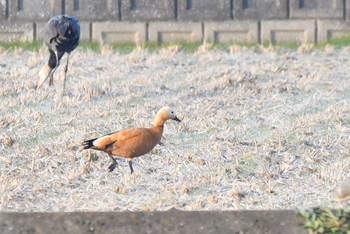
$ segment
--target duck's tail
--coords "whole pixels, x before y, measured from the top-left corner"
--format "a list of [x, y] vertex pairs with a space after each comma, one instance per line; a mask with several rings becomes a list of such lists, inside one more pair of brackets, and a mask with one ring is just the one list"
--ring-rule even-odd
[[82, 145], [84, 148], [85, 149], [89, 149], [93, 147], [94, 146], [93, 142], [98, 138], [94, 138], [94, 139], [87, 140], [82, 143]]

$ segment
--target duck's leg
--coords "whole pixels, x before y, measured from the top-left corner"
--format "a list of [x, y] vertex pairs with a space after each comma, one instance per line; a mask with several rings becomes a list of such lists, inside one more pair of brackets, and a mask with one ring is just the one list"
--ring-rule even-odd
[[132, 165], [132, 159], [129, 159], [128, 161], [131, 172], [131, 175], [134, 171]]
[[112, 163], [108, 168], [109, 170], [109, 172], [112, 172], [115, 168], [117, 164], [118, 166], [118, 163], [117, 162], [111, 154], [108, 154], [111, 159]]

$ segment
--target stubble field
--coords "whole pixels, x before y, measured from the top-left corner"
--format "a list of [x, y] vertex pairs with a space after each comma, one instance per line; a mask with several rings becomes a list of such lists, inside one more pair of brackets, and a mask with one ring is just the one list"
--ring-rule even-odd
[[[296, 50], [282, 50], [261, 47], [257, 48], [232, 47], [230, 51], [208, 49], [204, 45], [194, 53], [186, 53], [173, 46], [154, 52], [143, 49], [135, 49], [132, 53], [121, 54], [105, 47], [100, 53], [79, 48], [71, 54], [65, 95], [60, 95], [65, 57], [55, 75], [54, 87], [49, 88], [47, 83], [37, 92], [36, 86], [40, 69], [47, 60], [48, 54], [44, 47], [37, 52], [18, 50], [10, 51], [0, 50], [0, 211], [61, 211], [166, 210], [172, 208], [186, 210], [292, 209], [317, 206], [338, 207], [338, 203], [333, 200], [334, 190], [338, 183], [349, 176], [350, 122], [350, 50], [346, 48], [336, 50], [330, 47], [322, 50], [309, 51], [307, 47]], [[102, 152], [81, 150], [80, 142], [126, 127], [150, 127], [156, 112], [165, 105], [173, 106], [182, 122], [169, 121], [166, 125], [162, 141], [151, 153], [133, 160], [135, 173], [131, 175], [126, 159], [119, 158], [119, 166], [110, 174], [107, 169], [110, 162], [108, 155]]]

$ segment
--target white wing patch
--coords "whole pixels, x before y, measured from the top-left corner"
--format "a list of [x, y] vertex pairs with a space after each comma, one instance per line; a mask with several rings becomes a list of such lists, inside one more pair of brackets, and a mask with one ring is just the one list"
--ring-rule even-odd
[[110, 138], [110, 135], [106, 135], [106, 136], [101, 137], [97, 139], [94, 141], [93, 140], [93, 145], [96, 146], [101, 146], [99, 147], [103, 146], [101, 144], [105, 139]]

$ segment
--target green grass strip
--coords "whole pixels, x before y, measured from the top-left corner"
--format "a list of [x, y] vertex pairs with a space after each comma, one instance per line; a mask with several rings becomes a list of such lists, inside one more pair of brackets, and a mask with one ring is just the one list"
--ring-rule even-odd
[[[295, 50], [299, 48], [301, 44], [300, 42], [279, 42], [275, 43], [271, 42], [255, 43], [245, 43], [241, 42], [233, 43], [218, 43], [208, 42], [209, 49], [216, 50], [221, 50], [228, 51], [231, 46], [248, 47], [248, 48], [261, 47], [261, 46], [266, 47], [283, 48]], [[176, 43], [144, 43], [138, 46], [151, 52], [156, 52], [162, 49], [167, 48], [171, 46], [178, 46], [180, 51], [192, 53], [196, 52], [203, 43], [201, 42], [196, 42], [192, 43], [188, 42], [178, 42]], [[44, 46], [44, 41], [22, 42], [18, 41], [10, 42], [0, 42], [0, 47], [1, 47], [7, 50], [13, 50], [18, 48], [31, 51], [37, 51]], [[339, 48], [347, 46], [350, 46], [350, 35], [331, 39], [326, 42], [315, 44], [315, 49], [324, 49], [325, 46], [330, 45]], [[134, 42], [119, 42], [109, 44], [112, 49], [119, 52], [123, 54], [132, 52], [137, 46]], [[81, 41], [79, 44], [79, 48], [90, 49], [97, 52], [101, 52], [101, 43], [95, 42], [91, 42]]]

